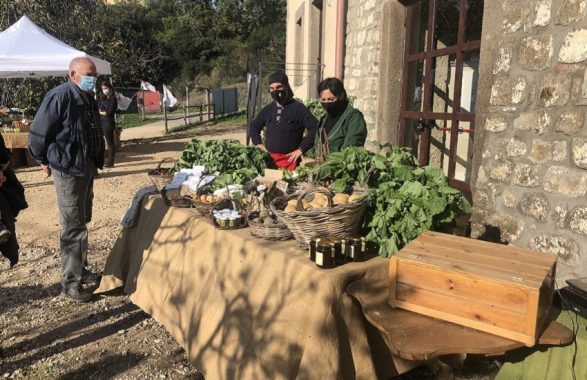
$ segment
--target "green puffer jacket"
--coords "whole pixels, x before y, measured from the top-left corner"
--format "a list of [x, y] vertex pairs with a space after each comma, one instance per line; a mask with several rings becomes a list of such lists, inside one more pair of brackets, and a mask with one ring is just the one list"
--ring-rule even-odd
[[[365, 143], [367, 135], [367, 130], [365, 121], [362, 113], [350, 105], [348, 105], [346, 109], [332, 128], [328, 135], [328, 141], [331, 152], [336, 152], [348, 146], [357, 146], [362, 147]], [[320, 120], [318, 125], [319, 129], [324, 127], [327, 115], [324, 115]], [[314, 147], [317, 147], [320, 143], [319, 137], [321, 133], [317, 133]]]

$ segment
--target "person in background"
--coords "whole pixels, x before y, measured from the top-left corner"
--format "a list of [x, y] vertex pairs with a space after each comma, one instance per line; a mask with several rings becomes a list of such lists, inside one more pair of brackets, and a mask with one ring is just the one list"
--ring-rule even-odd
[[[293, 171], [301, 160], [301, 156], [313, 146], [317, 127], [317, 120], [305, 106], [293, 98], [293, 92], [290, 87], [288, 78], [284, 73], [276, 72], [269, 76], [269, 91], [273, 100], [270, 104], [263, 108], [259, 114], [249, 125], [249, 135], [254, 145], [270, 154], [277, 168], [282, 168]], [[265, 128], [265, 142], [261, 137], [261, 132]]]
[[350, 105], [348, 97], [342, 81], [337, 78], [327, 78], [318, 84], [318, 93], [321, 104], [326, 111], [325, 115], [321, 118], [318, 124], [318, 131], [316, 139], [316, 146], [327, 137], [330, 152], [336, 152], [348, 146], [364, 146], [367, 135], [367, 130], [365, 121], [362, 113]]
[[10, 151], [6, 147], [3, 137], [0, 134], [0, 252], [9, 260], [11, 268], [17, 264], [19, 259], [19, 247], [16, 236], [15, 229], [16, 218], [19, 214], [21, 210], [25, 209], [29, 206], [26, 201], [24, 188], [18, 180], [15, 174], [9, 166], [11, 155]]
[[93, 188], [95, 168], [102, 168], [104, 161], [104, 141], [98, 108], [94, 96], [97, 72], [96, 67], [91, 58], [79, 57], [72, 60], [69, 67], [69, 81], [49, 91], [40, 105], [29, 132], [29, 151], [33, 159], [40, 163], [47, 177], [53, 175], [61, 228], [60, 240], [61, 262], [61, 283], [63, 296], [74, 302], [86, 302], [91, 300], [92, 294], [83, 287], [82, 283], [96, 283], [100, 278], [87, 269], [88, 239], [87, 224], [92, 218]]
[[115, 139], [116, 127], [115, 115], [118, 105], [114, 89], [110, 83], [106, 82], [102, 82], [101, 86], [102, 98], [99, 103], [100, 120], [107, 146], [108, 156], [105, 158], [104, 167], [113, 167], [116, 147]]

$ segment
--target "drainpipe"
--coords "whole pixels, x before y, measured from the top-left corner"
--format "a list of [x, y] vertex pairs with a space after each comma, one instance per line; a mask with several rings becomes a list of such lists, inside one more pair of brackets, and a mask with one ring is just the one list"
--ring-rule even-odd
[[346, 17], [345, 13], [346, 7], [346, 0], [337, 0], [337, 11], [336, 34], [336, 45], [335, 68], [335, 76], [342, 81], [344, 78], [344, 58], [345, 36]]

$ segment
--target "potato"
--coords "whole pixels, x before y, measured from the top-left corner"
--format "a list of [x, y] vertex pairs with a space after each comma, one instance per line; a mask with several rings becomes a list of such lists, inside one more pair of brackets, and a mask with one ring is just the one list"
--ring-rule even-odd
[[325, 194], [321, 193], [315, 193], [314, 196], [314, 202], [318, 201], [320, 203], [327, 203], [328, 199], [328, 198]]
[[207, 196], [208, 195], [202, 194], [201, 194], [198, 199], [199, 199], [200, 202], [206, 202]]
[[304, 209], [307, 208], [310, 203], [311, 202], [305, 199], [302, 200], [302, 205]]
[[287, 202], [287, 206], [291, 206], [296, 207], [297, 203], [297, 199], [291, 199]]
[[207, 195], [206, 198], [206, 202], [209, 203], [213, 203], [214, 201], [214, 196], [212, 195]]
[[296, 211], [296, 207], [294, 206], [287, 206], [284, 210], [285, 213], [289, 213], [294, 212]]
[[323, 206], [322, 204], [315, 201], [311, 201], [306, 209], [310, 209], [323, 208]]
[[349, 200], [350, 196], [346, 194], [336, 194], [333, 198], [333, 204], [345, 204], [349, 202]]
[[351, 203], [359, 200], [363, 198], [364, 196], [364, 194], [353, 194], [349, 197], [348, 202], [349, 203]]
[[322, 198], [324, 199], [316, 199], [311, 203], [313, 203], [318, 206], [315, 208], [327, 208], [328, 206], [328, 199], [326, 198]]

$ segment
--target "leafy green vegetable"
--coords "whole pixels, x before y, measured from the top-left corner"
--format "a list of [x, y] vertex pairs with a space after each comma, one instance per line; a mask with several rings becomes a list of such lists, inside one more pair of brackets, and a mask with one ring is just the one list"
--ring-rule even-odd
[[206, 174], [217, 172], [222, 173], [213, 183], [210, 187], [215, 190], [230, 184], [243, 184], [260, 174], [267, 166], [268, 154], [255, 147], [242, 145], [238, 140], [217, 140], [203, 141], [194, 139], [187, 143], [177, 164], [177, 169], [186, 168], [191, 168], [195, 165], [204, 165]]

